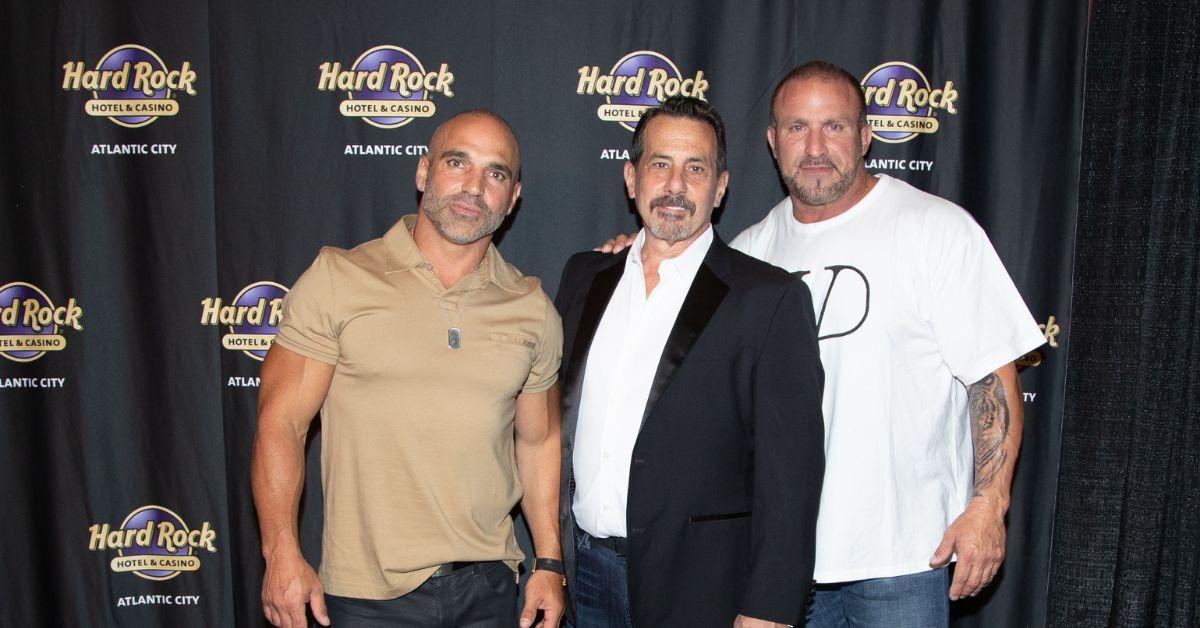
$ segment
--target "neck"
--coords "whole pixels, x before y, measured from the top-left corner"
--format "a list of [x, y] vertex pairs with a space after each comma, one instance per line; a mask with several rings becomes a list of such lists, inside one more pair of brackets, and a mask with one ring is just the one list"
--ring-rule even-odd
[[480, 265], [491, 241], [491, 234], [467, 244], [458, 244], [447, 240], [425, 216], [423, 212], [419, 212], [413, 230], [413, 239], [419, 251], [433, 267], [433, 273], [444, 288], [450, 288], [464, 277], [473, 272]]
[[688, 247], [705, 233], [711, 227], [711, 223], [706, 223], [687, 239], [676, 242], [671, 242], [657, 238], [648, 229], [644, 229], [645, 237], [640, 254], [640, 259], [642, 263], [643, 277], [646, 288], [646, 295], [649, 296], [657, 285], [659, 280], [658, 268], [662, 261], [675, 258], [682, 254]]
[[793, 216], [799, 222], [803, 224], [815, 223], [831, 219], [846, 212], [864, 198], [877, 182], [877, 178], [867, 175], [865, 168], [860, 166], [859, 174], [854, 182], [842, 196], [824, 205], [809, 205], [797, 198], [795, 194], [791, 194]]
[[652, 266], [655, 270], [661, 261], [678, 257], [694, 242], [702, 236], [711, 227], [711, 223], [706, 223], [699, 229], [685, 240], [672, 242], [655, 237], [648, 228], [644, 230], [645, 238], [640, 254], [641, 260], [645, 267]]

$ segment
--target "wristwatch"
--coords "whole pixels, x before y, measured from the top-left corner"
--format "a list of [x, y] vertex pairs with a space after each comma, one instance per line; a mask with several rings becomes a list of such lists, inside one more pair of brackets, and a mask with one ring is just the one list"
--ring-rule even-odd
[[548, 571], [561, 575], [562, 586], [567, 586], [567, 579], [565, 573], [565, 567], [562, 561], [556, 559], [546, 558], [536, 558], [535, 562], [534, 571], [542, 570]]

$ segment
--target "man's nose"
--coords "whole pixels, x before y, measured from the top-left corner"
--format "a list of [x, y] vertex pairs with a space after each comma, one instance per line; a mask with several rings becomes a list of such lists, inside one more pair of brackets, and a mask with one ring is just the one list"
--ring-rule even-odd
[[686, 166], [680, 166], [671, 168], [670, 176], [667, 182], [667, 187], [664, 191], [673, 195], [685, 193], [687, 185], [685, 174], [685, 170]]

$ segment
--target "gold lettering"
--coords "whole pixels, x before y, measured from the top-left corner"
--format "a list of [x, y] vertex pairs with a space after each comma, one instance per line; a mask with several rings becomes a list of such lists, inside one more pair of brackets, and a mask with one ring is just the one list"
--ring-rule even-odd
[[109, 532], [110, 527], [107, 523], [102, 526], [95, 524], [89, 527], [89, 550], [101, 550], [106, 549], [105, 539]]
[[1051, 315], [1045, 324], [1039, 324], [1039, 327], [1043, 332], [1049, 346], [1053, 348], [1059, 348], [1056, 338], [1061, 331], [1060, 327], [1055, 321], [1055, 316]]
[[577, 94], [595, 94], [596, 83], [600, 74], [600, 70], [598, 66], [581, 66], [578, 71], [580, 78], [577, 88]]
[[900, 92], [897, 98], [897, 105], [902, 107], [911, 114], [916, 114], [918, 107], [914, 101], [918, 90], [918, 85], [915, 79], [908, 78], [900, 81]]
[[81, 81], [85, 69], [85, 65], [82, 61], [74, 62], [69, 62], [63, 64], [64, 74], [62, 89], [67, 90], [79, 90]]
[[221, 308], [221, 298], [205, 298], [202, 302], [202, 308], [201, 325], [215, 325], [219, 323], [218, 318]]
[[319, 65], [320, 75], [318, 85], [318, 90], [325, 91], [333, 91], [336, 87], [336, 83], [340, 70], [340, 63], [336, 62], [326, 62]]

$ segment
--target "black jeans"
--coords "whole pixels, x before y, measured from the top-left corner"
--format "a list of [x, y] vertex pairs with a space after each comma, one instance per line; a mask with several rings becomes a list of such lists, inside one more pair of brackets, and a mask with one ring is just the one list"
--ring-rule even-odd
[[431, 578], [409, 594], [390, 600], [367, 600], [329, 595], [325, 596], [332, 626], [339, 628], [378, 628], [389, 627], [438, 628], [511, 628], [517, 624], [517, 591], [516, 574], [504, 563], [498, 561], [474, 565], [445, 576]]

